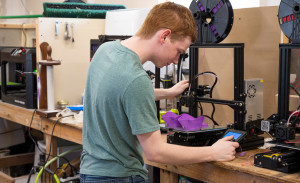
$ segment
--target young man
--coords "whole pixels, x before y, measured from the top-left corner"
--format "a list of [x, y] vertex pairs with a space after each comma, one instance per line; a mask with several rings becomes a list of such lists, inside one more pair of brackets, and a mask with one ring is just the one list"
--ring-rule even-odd
[[81, 182], [134, 182], [142, 182], [147, 179], [147, 172], [143, 167], [142, 152], [148, 160], [168, 164], [186, 164], [213, 161], [229, 161], [235, 159], [235, 149], [240, 145], [236, 142], [231, 142], [232, 136], [221, 139], [211, 146], [203, 147], [190, 147], [168, 144], [162, 141], [160, 130], [156, 114], [155, 100], [174, 97], [182, 93], [188, 86], [188, 81], [183, 81], [168, 89], [153, 89], [150, 79], [141, 65], [150, 59], [157, 67], [161, 68], [172, 63], [176, 64], [180, 54], [182, 54], [196, 38], [196, 27], [190, 10], [174, 3], [166, 2], [155, 6], [149, 13], [140, 30], [132, 37], [123, 41], [107, 42], [98, 49], [89, 68], [85, 92], [83, 135], [83, 148], [80, 171], [81, 175]]

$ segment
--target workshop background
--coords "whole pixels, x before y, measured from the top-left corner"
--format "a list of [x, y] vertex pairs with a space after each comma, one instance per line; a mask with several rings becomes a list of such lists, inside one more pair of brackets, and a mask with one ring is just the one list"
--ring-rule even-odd
[[[32, 18], [28, 19], [0, 19], [0, 24], [13, 23], [20, 24], [21, 28], [13, 29], [0, 29], [0, 46], [34, 46], [46, 41], [52, 46], [52, 58], [56, 60], [61, 60], [62, 64], [54, 69], [54, 85], [55, 101], [63, 100], [68, 101], [72, 105], [80, 104], [82, 101], [82, 95], [84, 91], [85, 78], [90, 60], [90, 39], [97, 39], [98, 35], [105, 34], [105, 19], [91, 19], [87, 20], [77, 19], [61, 19], [59, 29], [59, 35], [55, 36], [55, 19], [47, 18]], [[229, 35], [223, 42], [226, 43], [245, 43], [245, 79], [260, 78], [263, 80], [264, 98], [264, 117], [267, 117], [276, 111], [276, 100], [278, 76], [273, 73], [278, 73], [278, 44], [283, 41], [283, 35], [278, 24], [277, 18], [278, 6], [281, 0], [258, 0], [254, 1], [246, 0], [232, 0], [231, 3], [234, 10], [234, 20], [233, 27]], [[212, 49], [208, 49], [204, 59], [199, 50], [199, 59], [204, 61], [199, 67], [200, 71], [209, 70], [212, 68], [219, 74], [221, 79], [220, 84], [215, 90], [215, 96], [218, 98], [232, 99], [233, 74], [232, 68], [233, 52], [229, 49], [224, 51], [219, 57], [214, 54], [210, 54], [210, 52], [217, 52]], [[43, 10], [42, 3], [47, 1], [24, 0], [16, 1], [10, 1], [0, 0], [0, 16], [19, 15], [31, 15], [42, 14]], [[164, 2], [163, 0], [150, 0], [146, 1], [126, 0], [104, 0], [100, 1], [94, 0], [87, 0], [86, 3], [121, 4], [128, 8], [150, 8], [157, 3]], [[221, 115], [216, 114], [216, 119], [222, 119], [221, 125], [233, 120], [233, 114], [232, 110], [225, 106], [218, 106], [216, 110], [221, 111]], [[69, 40], [64, 40], [64, 25], [67, 21], [71, 24], [76, 22], [79, 25], [74, 25], [74, 43]], [[182, 1], [176, 0], [175, 2], [189, 7], [191, 1]], [[26, 28], [26, 24], [34, 24], [37, 23], [37, 28]], [[41, 59], [37, 51], [37, 60]], [[64, 49], [60, 49], [61, 45], [64, 45]], [[207, 107], [208, 113], [211, 107]], [[62, 2], [56, 0], [54, 2]]]
[[[55, 105], [60, 101], [67, 101], [69, 105], [81, 105], [83, 100], [84, 90], [86, 77], [92, 54], [91, 47], [91, 40], [97, 40], [98, 36], [106, 34], [106, 19], [68, 18], [54, 18], [39, 17], [35, 18], [0, 18], [0, 47], [20, 46], [21, 47], [37, 47], [37, 62], [42, 61], [39, 45], [46, 41], [52, 48], [51, 56], [53, 60], [61, 61], [60, 65], [54, 66], [53, 77], [54, 84], [53, 88]], [[231, 0], [230, 2], [234, 10], [234, 23], [229, 35], [222, 43], [245, 43], [244, 56], [244, 68], [245, 72], [244, 76], [246, 80], [254, 79], [259, 80], [263, 87], [262, 108], [263, 113], [259, 118], [267, 118], [277, 112], [278, 79], [279, 67], [279, 44], [288, 42], [282, 32], [278, 23], [278, 6], [281, 0]], [[207, 48], [199, 50], [199, 72], [212, 71], [218, 75], [219, 80], [214, 90], [214, 98], [232, 100], [234, 92], [233, 89], [234, 76], [233, 65], [234, 55], [232, 49]], [[43, 2], [49, 2], [42, 0], [0, 0], [0, 16], [42, 15], [43, 11]], [[158, 3], [165, 2], [165, 0], [87, 0], [84, 2], [94, 4], [119, 4], [123, 5], [128, 9], [149, 9]], [[214, 119], [223, 127], [234, 120], [233, 111], [229, 106], [217, 105]], [[291, 86], [296, 87], [300, 74], [300, 55], [297, 51], [293, 49], [291, 63]], [[212, 84], [214, 80], [210, 77], [199, 77], [198, 83]], [[290, 99], [290, 104], [291, 108], [296, 108], [299, 104], [299, 97]], [[212, 111], [211, 104], [202, 104], [206, 114], [210, 114]], [[175, 2], [189, 7], [191, 0], [172, 0]], [[61, 3], [61, 0], [54, 0], [50, 1]], [[20, 139], [19, 142], [24, 142], [24, 139]], [[41, 135], [35, 133], [37, 137]], [[65, 31], [68, 26], [68, 32]]]

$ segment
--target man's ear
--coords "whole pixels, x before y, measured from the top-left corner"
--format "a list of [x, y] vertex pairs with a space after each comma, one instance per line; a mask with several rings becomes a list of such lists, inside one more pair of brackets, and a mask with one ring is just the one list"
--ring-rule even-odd
[[160, 35], [160, 42], [162, 45], [165, 41], [167, 37], [171, 35], [171, 30], [170, 29], [166, 29], [162, 31]]

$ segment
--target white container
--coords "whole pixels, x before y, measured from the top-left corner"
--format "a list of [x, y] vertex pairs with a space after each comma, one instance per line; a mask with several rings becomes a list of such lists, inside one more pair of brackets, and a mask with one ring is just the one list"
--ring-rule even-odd
[[[46, 146], [44, 140], [41, 140], [37, 141], [37, 143], [39, 147], [39, 150], [36, 146], [35, 149], [34, 164], [34, 166], [38, 166], [38, 164], [40, 161], [40, 155], [46, 152]], [[42, 152], [39, 151], [41, 150]]]
[[150, 8], [142, 8], [140, 9], [123, 9], [117, 10], [107, 11], [106, 15], [105, 24], [105, 35], [123, 35], [127, 36], [134, 35], [139, 29], [143, 23], [146, 17], [150, 10]]

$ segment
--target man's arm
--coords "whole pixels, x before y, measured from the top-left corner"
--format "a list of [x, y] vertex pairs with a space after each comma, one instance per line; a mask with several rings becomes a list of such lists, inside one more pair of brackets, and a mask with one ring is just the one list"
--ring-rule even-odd
[[155, 100], [167, 99], [171, 99], [177, 96], [183, 92], [189, 85], [188, 80], [183, 80], [185, 81], [180, 81], [180, 82], [176, 84], [172, 87], [168, 89], [154, 89], [155, 96]]
[[170, 144], [163, 142], [160, 131], [158, 130], [153, 132], [137, 135], [137, 137], [142, 147], [144, 153], [147, 159], [154, 162], [167, 164], [171, 164], [175, 165], [196, 163], [212, 161], [230, 161], [234, 159], [236, 151], [234, 150], [240, 145], [236, 142], [231, 142], [232, 136], [226, 137], [219, 140], [211, 146], [197, 147], [190, 147]]

